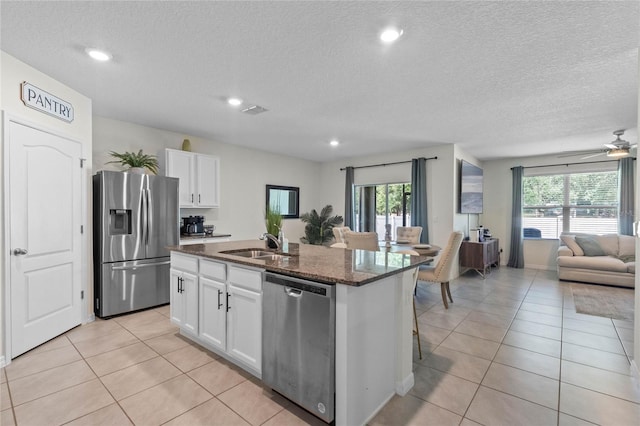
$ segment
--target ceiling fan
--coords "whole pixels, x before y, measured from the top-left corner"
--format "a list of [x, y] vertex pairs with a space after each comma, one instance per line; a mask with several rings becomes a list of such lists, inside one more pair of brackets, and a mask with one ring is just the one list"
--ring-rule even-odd
[[602, 155], [605, 155], [612, 158], [621, 158], [630, 155], [631, 149], [637, 148], [637, 144], [632, 145], [627, 141], [620, 138], [624, 135], [625, 129], [613, 131], [613, 134], [617, 137], [614, 141], [604, 144], [605, 148], [596, 150], [577, 151], [567, 152], [563, 155], [560, 155], [559, 158], [579, 155], [583, 154], [582, 160]]

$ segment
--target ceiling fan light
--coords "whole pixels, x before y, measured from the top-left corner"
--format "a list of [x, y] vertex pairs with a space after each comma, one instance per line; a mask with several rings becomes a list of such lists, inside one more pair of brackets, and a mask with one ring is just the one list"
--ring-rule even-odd
[[609, 157], [617, 158], [624, 157], [630, 154], [629, 149], [625, 148], [615, 148], [617, 149], [612, 149], [608, 150], [606, 155]]

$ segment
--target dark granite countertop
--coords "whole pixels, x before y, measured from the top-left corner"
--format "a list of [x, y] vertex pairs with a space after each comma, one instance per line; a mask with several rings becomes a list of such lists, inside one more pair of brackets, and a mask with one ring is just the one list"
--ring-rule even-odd
[[192, 240], [203, 239], [216, 238], [220, 238], [231, 237], [231, 234], [217, 233], [212, 233], [214, 234], [204, 235], [180, 235], [180, 240]]
[[353, 250], [303, 244], [289, 244], [288, 258], [272, 259], [267, 260], [238, 257], [224, 251], [236, 251], [244, 249], [265, 250], [265, 242], [260, 240], [245, 240], [228, 242], [174, 246], [167, 247], [172, 251], [261, 268], [267, 271], [304, 279], [327, 283], [337, 283], [354, 286], [360, 286], [433, 261], [432, 257], [414, 256], [382, 251], [374, 252], [362, 250]]

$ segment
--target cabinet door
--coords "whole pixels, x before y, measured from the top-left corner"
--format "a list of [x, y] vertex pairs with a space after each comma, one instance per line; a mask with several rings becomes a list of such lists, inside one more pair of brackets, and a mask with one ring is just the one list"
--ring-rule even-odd
[[208, 278], [199, 277], [200, 295], [200, 338], [216, 348], [226, 352], [226, 319], [227, 315], [226, 310], [226, 283], [213, 280]]
[[180, 207], [194, 207], [196, 196], [195, 189], [195, 165], [194, 154], [186, 152], [171, 150], [166, 150], [166, 176], [175, 177], [179, 178], [179, 201]]
[[262, 311], [261, 294], [256, 292], [251, 291], [229, 285], [227, 290], [230, 294], [229, 305], [229, 309], [227, 319], [228, 340], [227, 349], [228, 354], [245, 364], [250, 366], [261, 373], [262, 331], [261, 327], [262, 319]]
[[170, 271], [170, 319], [172, 323], [178, 326], [182, 326], [184, 306], [182, 294], [180, 291], [182, 284], [182, 272], [172, 268]]
[[200, 207], [219, 207], [219, 158], [203, 155], [196, 155], [196, 166], [197, 174], [196, 181], [197, 185], [196, 204]]
[[194, 334], [198, 333], [199, 306], [198, 305], [198, 276], [185, 272], [181, 273], [183, 278], [182, 287], [183, 290], [181, 294], [183, 298], [183, 320], [181, 326], [184, 330]]

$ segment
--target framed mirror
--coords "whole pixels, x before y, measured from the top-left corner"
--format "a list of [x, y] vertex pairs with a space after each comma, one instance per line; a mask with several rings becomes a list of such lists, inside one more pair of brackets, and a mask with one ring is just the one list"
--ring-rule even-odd
[[299, 218], [299, 188], [295, 187], [272, 185], [266, 185], [266, 208], [270, 207], [272, 211], [277, 211], [281, 214], [283, 218]]

